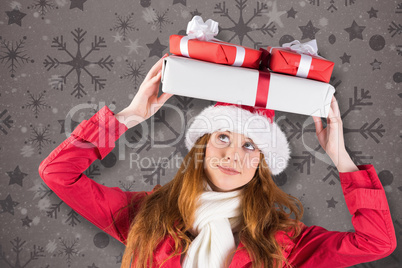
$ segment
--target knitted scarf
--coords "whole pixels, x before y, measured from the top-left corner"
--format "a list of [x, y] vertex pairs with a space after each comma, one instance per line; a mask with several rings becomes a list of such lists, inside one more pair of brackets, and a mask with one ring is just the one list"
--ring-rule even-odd
[[236, 249], [232, 230], [234, 230], [240, 226], [241, 221], [240, 196], [241, 190], [226, 192], [216, 192], [212, 190], [210, 186], [206, 184], [206, 190], [201, 194], [195, 214], [195, 220], [191, 231], [196, 237], [190, 245], [184, 260], [182, 267], [187, 268], [201, 267], [218, 268], [224, 267], [225, 260], [229, 254]]

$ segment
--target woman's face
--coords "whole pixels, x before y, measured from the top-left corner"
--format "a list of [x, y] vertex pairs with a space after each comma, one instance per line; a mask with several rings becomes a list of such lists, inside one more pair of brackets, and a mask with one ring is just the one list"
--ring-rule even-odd
[[208, 182], [214, 191], [225, 192], [234, 190], [247, 184], [254, 176], [260, 160], [260, 151], [254, 144], [252, 140], [241, 134], [228, 131], [217, 131], [212, 134], [207, 144], [204, 165], [205, 172], [207, 176]]

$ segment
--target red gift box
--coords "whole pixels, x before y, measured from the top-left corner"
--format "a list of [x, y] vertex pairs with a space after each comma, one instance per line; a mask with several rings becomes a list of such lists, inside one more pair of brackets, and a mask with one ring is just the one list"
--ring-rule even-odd
[[262, 65], [270, 67], [268, 68], [274, 72], [283, 73], [301, 77], [307, 78], [324, 82], [329, 83], [332, 72], [333, 71], [334, 63], [324, 58], [318, 56], [301, 54], [293, 51], [288, 48], [269, 47], [263, 52], [262, 61]]
[[169, 43], [170, 45], [170, 53], [177, 55], [184, 56], [205, 61], [221, 64], [258, 69], [261, 58], [261, 51], [225, 42], [214, 38], [209, 41], [201, 41], [197, 39], [191, 39], [187, 36], [177, 35], [171, 35]]

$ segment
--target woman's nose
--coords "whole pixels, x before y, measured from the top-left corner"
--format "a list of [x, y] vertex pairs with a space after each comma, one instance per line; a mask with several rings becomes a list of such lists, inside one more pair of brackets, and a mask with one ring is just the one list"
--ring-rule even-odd
[[235, 161], [238, 161], [240, 157], [237, 146], [236, 146], [232, 144], [226, 148], [225, 153], [225, 158]]

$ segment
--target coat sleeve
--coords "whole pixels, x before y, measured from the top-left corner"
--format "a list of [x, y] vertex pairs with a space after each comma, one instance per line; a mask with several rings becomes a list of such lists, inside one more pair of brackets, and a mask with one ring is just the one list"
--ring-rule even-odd
[[347, 207], [352, 217], [352, 222], [355, 232], [348, 232], [330, 231], [318, 226], [308, 226], [303, 225], [302, 233], [294, 240], [295, 244], [288, 258], [289, 262], [295, 267], [347, 267], [361, 263], [374, 261], [385, 257], [391, 254], [396, 248], [396, 235], [384, 189], [372, 165], [358, 165], [359, 170], [354, 172], [339, 172], [341, 184]]
[[121, 209], [129, 204], [133, 201], [140, 201], [149, 192], [125, 192], [117, 187], [108, 187], [98, 183], [86, 176], [83, 172], [97, 159], [103, 159], [115, 146], [115, 142], [128, 128], [116, 119], [113, 112], [106, 106], [105, 106], [88, 120], [82, 121], [74, 130], [69, 137], [50, 153], [41, 163], [39, 167], [39, 173], [42, 179], [55, 194], [74, 210], [99, 228], [124, 244], [127, 237], [131, 219], [135, 213], [135, 208], [139, 207], [134, 205], [134, 208]]

